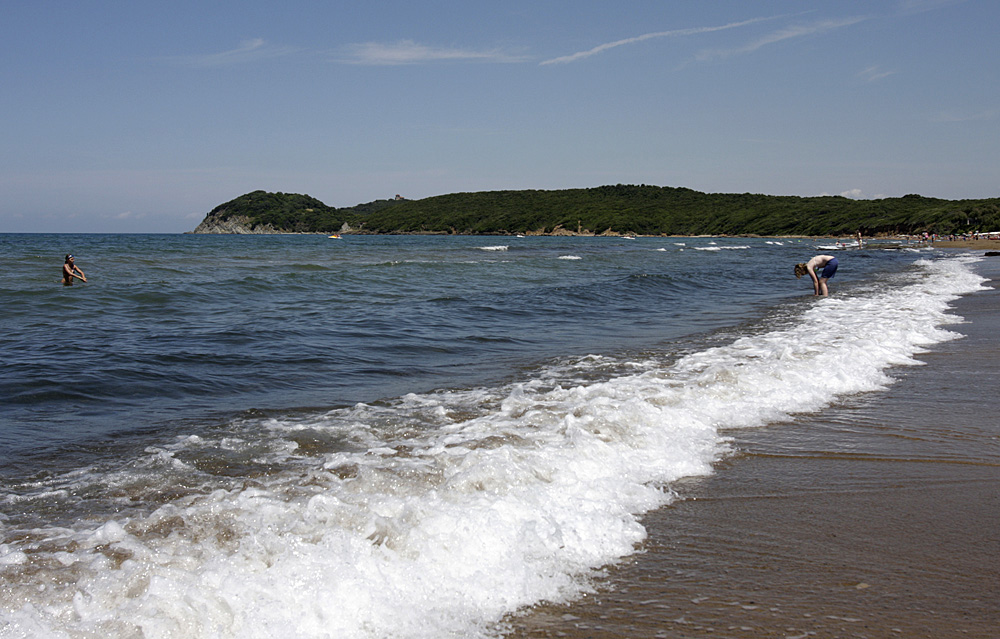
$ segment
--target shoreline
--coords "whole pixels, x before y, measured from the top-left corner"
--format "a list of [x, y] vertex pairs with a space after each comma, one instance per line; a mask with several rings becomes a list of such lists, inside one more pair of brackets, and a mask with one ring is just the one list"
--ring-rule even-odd
[[850, 398], [815, 414], [761, 429], [732, 432], [736, 454], [717, 465], [715, 474], [678, 483], [678, 501], [643, 517], [649, 536], [637, 553], [608, 568], [598, 592], [570, 605], [542, 605], [510, 619], [509, 639], [647, 637], [671, 638], [804, 637], [994, 637], [1000, 617], [996, 588], [1000, 575], [994, 559], [1000, 552], [1000, 445], [995, 420], [982, 404], [1000, 381], [1000, 352], [994, 339], [1000, 324], [1000, 261], [986, 260], [977, 267], [992, 288], [957, 299], [952, 307], [967, 322], [946, 327], [966, 337], [938, 344], [917, 358], [929, 365], [898, 367], [889, 372], [897, 381], [885, 390]]
[[939, 248], [969, 249], [980, 250], [1000, 250], [1000, 239], [979, 239], [975, 240], [956, 240], [952, 241], [946, 240], [938, 240], [930, 245]]
[[[802, 235], [785, 235], [767, 236], [752, 234], [671, 235], [651, 235], [611, 232], [593, 233], [569, 231], [564, 229], [558, 229], [551, 232], [531, 231], [520, 233], [455, 233], [431, 231], [388, 233], [367, 232], [360, 230], [337, 231], [340, 236], [445, 236], [468, 237], [586, 237], [692, 239], [696, 238], [731, 239], [813, 240], [820, 241], [841, 239], [852, 249], [854, 240], [833, 235], [808, 236]], [[967, 249], [980, 250], [1000, 250], [1000, 239], [950, 240], [938, 240], [925, 244], [933, 248]], [[272, 230], [263, 231], [250, 230], [231, 232], [209, 232], [187, 231], [180, 234], [191, 235], [294, 235], [327, 236], [331, 231], [286, 232]], [[914, 238], [886, 236], [865, 238], [865, 242], [893, 242], [904, 241], [925, 243]]]

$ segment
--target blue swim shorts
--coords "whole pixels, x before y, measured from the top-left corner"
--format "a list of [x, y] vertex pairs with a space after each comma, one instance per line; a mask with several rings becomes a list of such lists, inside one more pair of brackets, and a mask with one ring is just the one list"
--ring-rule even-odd
[[820, 276], [822, 278], [830, 279], [834, 276], [838, 268], [838, 261], [835, 257], [826, 264]]

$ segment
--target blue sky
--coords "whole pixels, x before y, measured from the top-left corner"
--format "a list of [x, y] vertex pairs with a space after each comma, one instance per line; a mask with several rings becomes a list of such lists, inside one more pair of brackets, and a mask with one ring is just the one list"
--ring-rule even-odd
[[1000, 46], [996, 35], [1000, 6], [995, 0], [720, 0], [432, 2], [92, 1], [8, 0], [0, 23], [0, 232], [181, 232], [191, 230], [214, 206], [256, 189], [308, 194], [337, 207], [401, 195], [414, 199], [461, 191], [576, 188], [622, 183], [680, 186], [707, 192], [748, 192], [781, 195], [841, 194], [865, 199], [915, 194], [952, 199], [1000, 197]]

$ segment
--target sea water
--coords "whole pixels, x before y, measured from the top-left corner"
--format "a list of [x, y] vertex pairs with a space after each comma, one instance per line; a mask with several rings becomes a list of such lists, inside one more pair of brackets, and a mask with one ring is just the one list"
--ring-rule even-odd
[[[504, 618], [541, 601], [571, 601], [600, 583], [602, 568], [634, 552], [645, 536], [641, 514], [670, 502], [675, 480], [709, 473], [728, 453], [733, 430], [770, 425], [884, 388], [928, 346], [955, 337], [949, 302], [982, 286], [972, 256], [923, 250], [844, 250], [830, 298], [814, 298], [808, 281], [793, 279], [791, 267], [818, 252], [809, 240], [625, 238], [113, 235], [0, 235], [0, 593], [0, 637], [486, 637], [502, 635]], [[58, 280], [63, 256], [72, 251], [89, 282], [64, 288]]]

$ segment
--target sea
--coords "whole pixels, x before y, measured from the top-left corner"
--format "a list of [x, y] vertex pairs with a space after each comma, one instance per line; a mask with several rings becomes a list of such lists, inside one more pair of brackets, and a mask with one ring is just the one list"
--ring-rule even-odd
[[[502, 638], [517, 618], [539, 605], [569, 604], [601, 589], [609, 569], [634, 556], [648, 535], [646, 517], [678, 500], [677, 486], [734, 461], [736, 435], [847, 407], [863, 411], [934, 346], [960, 338], [955, 300], [985, 289], [978, 254], [888, 241], [853, 249], [809, 239], [443, 236], [0, 234], [0, 637]], [[793, 265], [834, 249], [840, 263], [828, 298], [814, 297], [809, 279], [796, 280]], [[71, 252], [88, 280], [63, 287], [60, 266]]]

